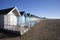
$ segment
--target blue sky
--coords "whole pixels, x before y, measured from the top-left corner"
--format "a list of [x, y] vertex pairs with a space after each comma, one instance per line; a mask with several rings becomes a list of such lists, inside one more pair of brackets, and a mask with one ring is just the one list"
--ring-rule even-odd
[[19, 11], [26, 11], [26, 13], [30, 13], [38, 16], [41, 17], [54, 18], [60, 18], [60, 0], [0, 0], [0, 9], [8, 8], [16, 6], [17, 7]]

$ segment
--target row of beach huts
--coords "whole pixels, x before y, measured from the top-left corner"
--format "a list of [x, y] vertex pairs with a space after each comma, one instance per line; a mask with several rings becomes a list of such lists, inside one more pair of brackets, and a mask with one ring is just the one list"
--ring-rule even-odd
[[19, 33], [22, 35], [30, 29], [36, 24], [40, 21], [40, 17], [34, 15], [29, 13], [27, 13], [24, 11], [20, 11], [16, 8], [18, 7], [13, 7], [9, 8], [0, 10], [0, 28], [9, 30], [21, 32]]

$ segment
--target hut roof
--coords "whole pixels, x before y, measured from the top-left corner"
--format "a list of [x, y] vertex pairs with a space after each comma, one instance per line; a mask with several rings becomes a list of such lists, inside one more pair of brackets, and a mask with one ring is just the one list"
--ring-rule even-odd
[[35, 15], [31, 14], [31, 17], [41, 18]]
[[0, 10], [0, 16], [2, 14], [6, 14], [11, 11], [14, 7], [9, 8]]
[[22, 11], [20, 12], [21, 16], [26, 12], [24, 11]]
[[30, 13], [27, 13], [27, 16], [30, 16]]

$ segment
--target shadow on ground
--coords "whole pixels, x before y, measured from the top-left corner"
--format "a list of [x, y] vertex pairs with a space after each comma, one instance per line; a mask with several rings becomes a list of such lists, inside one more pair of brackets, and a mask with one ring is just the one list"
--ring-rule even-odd
[[0, 29], [0, 39], [9, 38], [20, 36], [20, 33], [19, 32], [15, 32], [8, 30]]

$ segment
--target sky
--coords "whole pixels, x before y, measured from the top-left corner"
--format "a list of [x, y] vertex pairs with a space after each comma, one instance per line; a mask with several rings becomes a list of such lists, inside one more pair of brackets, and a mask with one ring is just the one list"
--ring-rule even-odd
[[17, 7], [19, 11], [25, 11], [27, 13], [33, 14], [40, 17], [53, 18], [57, 19], [55, 18], [59, 19], [58, 18], [60, 19], [60, 0], [0, 0], [0, 9], [3, 9], [13, 7]]

